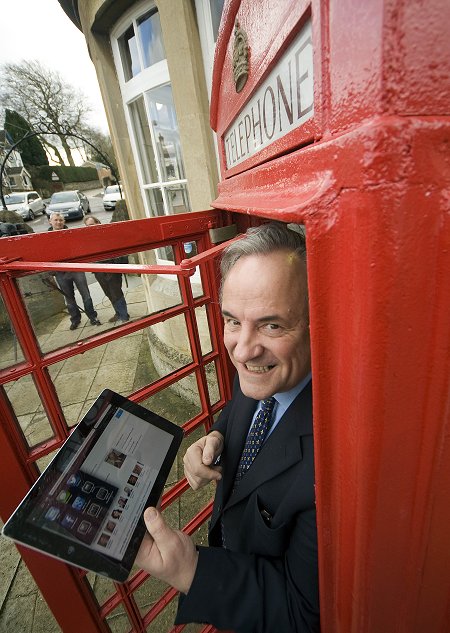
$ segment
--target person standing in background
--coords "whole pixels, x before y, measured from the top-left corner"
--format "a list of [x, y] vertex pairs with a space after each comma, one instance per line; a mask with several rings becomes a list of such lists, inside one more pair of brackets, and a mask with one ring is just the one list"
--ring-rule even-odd
[[[55, 279], [64, 297], [71, 321], [70, 330], [75, 330], [79, 325], [81, 321], [81, 312], [75, 300], [75, 287], [77, 288], [81, 296], [83, 303], [85, 312], [90, 321], [90, 325], [100, 325], [89, 290], [85, 273], [83, 272], [55, 272]], [[51, 212], [49, 219], [50, 226], [48, 231], [67, 229], [64, 218], [59, 212]]]
[[[113, 323], [119, 321], [126, 322], [130, 319], [125, 298], [122, 289], [122, 273], [93, 273], [103, 291], [110, 301], [116, 313], [107, 322]], [[84, 222], [85, 226], [93, 226], [102, 223], [96, 216], [85, 217]], [[128, 258], [125, 256], [102, 261], [102, 263], [108, 263], [117, 264], [128, 263]]]

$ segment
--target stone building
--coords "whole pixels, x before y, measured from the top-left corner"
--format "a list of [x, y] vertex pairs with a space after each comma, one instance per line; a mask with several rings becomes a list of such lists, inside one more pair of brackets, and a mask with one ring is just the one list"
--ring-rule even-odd
[[[96, 70], [130, 218], [140, 219], [208, 209], [217, 196], [218, 158], [214, 135], [209, 123], [209, 107], [214, 51], [224, 0], [58, 0], [64, 11], [84, 34], [90, 55]], [[163, 375], [180, 364], [180, 358], [189, 353], [187, 335], [182, 322], [172, 320], [158, 325], [152, 331], [151, 347], [154, 364]], [[179, 291], [174, 277], [143, 278], [150, 313], [168, 306]], [[166, 265], [173, 261], [172, 248], [161, 248], [152, 253], [140, 254], [141, 261]], [[206, 315], [199, 317], [200, 336], [207, 335]], [[186, 244], [186, 253], [191, 253], [194, 245]], [[183, 395], [190, 397], [189, 388]], [[194, 287], [194, 294], [201, 291]]]

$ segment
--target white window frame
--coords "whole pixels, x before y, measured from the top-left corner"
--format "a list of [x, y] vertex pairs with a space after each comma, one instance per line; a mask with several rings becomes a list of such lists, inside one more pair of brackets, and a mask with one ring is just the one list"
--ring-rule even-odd
[[141, 97], [143, 98], [147, 116], [149, 116], [148, 91], [166, 84], [171, 84], [167, 60], [163, 60], [147, 68], [144, 67], [142, 50], [139, 38], [137, 38], [137, 51], [142, 71], [126, 82], [119, 46], [119, 39], [133, 23], [137, 32], [137, 20], [157, 5], [153, 2], [145, 0], [134, 6], [122, 16], [112, 31], [111, 36], [112, 51], [121, 90], [126, 121], [137, 170], [146, 216], [152, 218], [145, 190], [158, 189], [162, 192], [165, 215], [169, 215], [169, 203], [167, 197], [167, 188], [171, 186], [183, 185], [187, 188], [188, 183], [186, 178], [167, 181], [163, 180], [159, 163], [156, 157], [157, 151], [157, 144], [154, 134], [153, 126], [149, 124], [149, 130], [154, 151], [158, 179], [158, 183], [146, 183], [135, 136], [129, 108], [131, 103]]
[[[162, 193], [165, 215], [169, 215], [168, 188], [175, 185], [185, 185], [189, 196], [187, 178], [163, 181], [159, 162], [156, 158], [157, 146], [153, 126], [149, 124], [149, 130], [155, 156], [155, 160], [159, 183], [146, 183], [130, 111], [130, 104], [142, 96], [147, 117], [149, 116], [148, 91], [166, 84], [171, 84], [167, 61], [166, 59], [146, 68], [144, 66], [140, 39], [137, 37], [137, 49], [141, 72], [126, 81], [119, 44], [119, 40], [132, 23], [137, 33], [137, 20], [157, 5], [153, 1], [144, 0], [135, 5], [121, 17], [111, 32], [111, 44], [113, 56], [122, 96], [122, 103], [131, 145], [135, 160], [137, 174], [145, 211], [147, 217], [153, 217], [150, 211], [146, 190], [159, 189]], [[174, 262], [160, 258], [157, 250], [157, 264], [166, 265], [174, 264]], [[197, 282], [201, 281], [199, 268], [192, 277], [192, 281]], [[167, 278], [173, 280], [173, 276], [167, 274]]]

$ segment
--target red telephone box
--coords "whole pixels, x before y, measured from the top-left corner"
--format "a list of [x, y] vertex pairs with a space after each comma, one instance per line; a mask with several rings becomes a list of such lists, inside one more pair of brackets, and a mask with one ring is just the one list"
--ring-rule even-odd
[[305, 223], [307, 235], [314, 406], [321, 613], [322, 630], [327, 633], [438, 632], [450, 631], [450, 553], [448, 527], [450, 522], [449, 311], [450, 59], [450, 4], [444, 0], [433, 0], [425, 5], [398, 2], [310, 1], [231, 0], [226, 6], [216, 51], [211, 118], [219, 138], [222, 178], [214, 206], [241, 215]]
[[[0, 512], [5, 519], [36, 478], [41, 460], [61, 445], [71, 429], [53, 373], [58, 364], [175, 317], [186, 323], [192, 359], [159, 379], [128, 394], [139, 402], [192, 375], [199, 391], [200, 409], [183, 423], [189, 444], [193, 433], [206, 429], [229, 395], [228, 367], [220, 335], [215, 258], [223, 246], [215, 246], [214, 231], [235, 223], [239, 230], [268, 219], [305, 224], [307, 232], [313, 374], [316, 469], [322, 630], [326, 633], [443, 633], [449, 629], [450, 553], [448, 542], [450, 475], [449, 391], [449, 285], [444, 276], [449, 268], [449, 164], [450, 42], [447, 35], [450, 7], [445, 0], [430, 0], [426, 7], [398, 2], [331, 2], [230, 0], [225, 6], [215, 59], [211, 119], [219, 140], [221, 179], [214, 211], [95, 227], [80, 241], [73, 230], [1, 240], [0, 289], [21, 353], [0, 371], [1, 445], [0, 477], [9, 494], [1, 495]], [[33, 323], [22, 281], [33, 272], [77, 269], [125, 271], [141, 275], [170, 274], [179, 278], [181, 302], [160, 311], [150, 312], [115, 330], [109, 330], [48, 350]], [[169, 589], [152, 596], [153, 605], [141, 601], [151, 579], [137, 571], [124, 586], [110, 586], [101, 600], [88, 575], [24, 549], [22, 554], [65, 633], [109, 631], [111, 616], [121, 609], [130, 631], [165, 631], [159, 618], [176, 594]], [[49, 422], [50, 436], [31, 445], [23, 433], [11, 399], [14, 382], [30, 377]], [[140, 264], [116, 266], [95, 264], [100, 258], [171, 246], [176, 265], [165, 268]], [[208, 351], [203, 350], [195, 321], [199, 309], [204, 309], [212, 335]], [[190, 493], [181, 473], [164, 495], [164, 507]], [[211, 508], [208, 499], [181, 527], [190, 533], [203, 525]], [[202, 293], [194, 296], [189, 278], [195, 267], [201, 269]], [[208, 366], [214, 364], [220, 393], [213, 399], [208, 383]], [[183, 261], [183, 243], [196, 242], [198, 255]]]

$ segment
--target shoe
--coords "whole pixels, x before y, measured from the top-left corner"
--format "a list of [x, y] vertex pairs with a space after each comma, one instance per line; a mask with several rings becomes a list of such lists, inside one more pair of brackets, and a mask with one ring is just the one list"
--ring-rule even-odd
[[93, 325], [101, 325], [100, 321], [98, 319], [94, 318], [90, 319], [90, 324]]
[[115, 323], [119, 318], [120, 317], [116, 314], [114, 314], [110, 319], [109, 317], [108, 322], [111, 323]]
[[118, 319], [122, 322], [128, 322], [130, 319], [129, 315], [128, 317], [124, 319], [120, 318]]
[[70, 330], [74, 330], [77, 329], [80, 323], [81, 322], [72, 322], [70, 326]]

